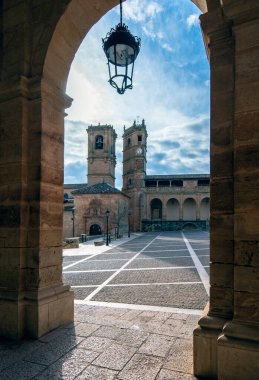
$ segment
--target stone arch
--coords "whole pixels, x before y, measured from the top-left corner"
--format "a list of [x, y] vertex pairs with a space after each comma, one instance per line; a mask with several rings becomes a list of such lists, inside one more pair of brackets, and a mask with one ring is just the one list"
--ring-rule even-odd
[[210, 201], [209, 197], [206, 197], [202, 199], [200, 203], [200, 219], [203, 220], [208, 220], [210, 217]]
[[167, 202], [166, 206], [166, 210], [167, 220], [177, 220], [177, 222], [180, 218], [180, 205], [179, 201], [175, 198], [170, 198]]
[[193, 230], [197, 230], [198, 228], [198, 226], [194, 223], [187, 223], [183, 225], [182, 230], [189, 230], [187, 231]]
[[[119, 3], [118, 0], [111, 0], [100, 3], [92, 0], [70, 0], [70, 1], [57, 23], [50, 42], [47, 46], [46, 56], [44, 61], [43, 72], [43, 78], [48, 82], [55, 83], [58, 89], [65, 90], [70, 67], [76, 53], [82, 41], [92, 26], [106, 13]], [[203, 13], [207, 12], [207, 4], [206, 0], [191, 0]]]
[[197, 206], [196, 201], [192, 198], [186, 198], [183, 203], [183, 220], [189, 220], [187, 221], [196, 220], [196, 216]]
[[162, 219], [163, 211], [163, 206], [162, 201], [158, 198], [153, 198], [150, 203], [150, 207], [151, 217], [152, 220], [157, 219]]
[[96, 136], [95, 137], [95, 149], [103, 149], [104, 141], [103, 137], [102, 135], [98, 135]]
[[90, 228], [89, 229], [89, 235], [92, 236], [96, 235], [100, 235], [102, 234], [102, 230], [100, 225], [95, 223], [96, 224], [91, 224]]
[[[63, 129], [64, 109], [69, 106], [70, 100], [64, 93], [69, 68], [79, 44], [91, 26], [107, 11], [117, 4], [117, 0], [67, 0], [51, 2], [40, 0], [33, 2], [13, 0], [11, 7], [7, 1], [1, 3], [1, 24], [2, 30], [0, 42], [3, 53], [0, 58], [1, 80], [1, 145], [4, 149], [1, 158], [1, 172], [4, 182], [1, 188], [1, 249], [5, 255], [2, 261], [1, 296], [2, 319], [6, 322], [0, 326], [1, 335], [17, 339], [23, 336], [37, 337], [73, 319], [73, 294], [62, 282], [62, 238], [61, 215], [63, 192]], [[245, 2], [232, 0], [208, 0], [208, 14], [201, 17], [202, 28], [209, 37], [208, 51], [211, 55], [211, 158], [211, 186], [213, 198], [211, 231], [212, 237], [211, 256], [216, 265], [211, 265], [212, 280], [209, 314], [201, 319], [194, 336], [195, 375], [203, 377], [223, 378], [228, 370], [236, 380], [245, 377], [255, 378], [258, 371], [258, 349], [255, 350], [258, 333], [258, 315], [251, 315], [251, 305], [257, 310], [258, 302], [255, 273], [246, 255], [258, 242], [258, 194], [255, 190], [254, 179], [258, 169], [257, 158], [258, 71], [253, 70], [258, 52], [258, 1]], [[204, 7], [205, 1], [192, 0], [196, 4]]]

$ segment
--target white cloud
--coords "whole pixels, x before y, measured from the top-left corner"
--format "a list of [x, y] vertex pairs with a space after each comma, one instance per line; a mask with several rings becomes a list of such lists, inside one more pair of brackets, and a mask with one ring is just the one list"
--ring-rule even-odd
[[189, 29], [193, 27], [194, 26], [200, 25], [199, 24], [199, 14], [192, 14], [190, 15], [189, 15], [186, 21], [187, 23], [187, 25]]
[[170, 52], [173, 52], [175, 50], [167, 43], [163, 43], [162, 46], [162, 48]]
[[146, 19], [150, 18], [154, 18], [155, 16], [163, 11], [163, 7], [159, 4], [160, 3], [155, 1], [139, 0], [131, 0], [133, 1], [128, 1], [125, 3], [123, 3], [123, 17], [125, 17], [125, 19], [131, 20], [135, 22], [142, 22], [146, 21]]

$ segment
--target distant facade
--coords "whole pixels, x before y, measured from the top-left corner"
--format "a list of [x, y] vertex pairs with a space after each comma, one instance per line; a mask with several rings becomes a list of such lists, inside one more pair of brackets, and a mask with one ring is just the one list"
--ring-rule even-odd
[[185, 228], [194, 228], [207, 229], [209, 221], [210, 197], [210, 178], [208, 174], [201, 175], [197, 174], [183, 175], [146, 175], [147, 132], [146, 127], [144, 119], [141, 124], [134, 123], [130, 128], [124, 129], [123, 140], [123, 192], [127, 194], [130, 198], [130, 207], [131, 215], [130, 219], [131, 227], [134, 231], [148, 231], [171, 230], [177, 230]]
[[134, 123], [129, 129], [124, 127], [123, 142], [123, 187], [121, 191], [114, 187], [116, 162], [115, 145], [117, 136], [112, 126], [106, 125], [91, 126], [87, 128], [88, 138], [88, 184], [64, 185], [64, 237], [78, 236], [82, 234], [97, 235], [105, 233], [106, 229], [106, 211], [109, 210], [109, 233], [121, 235], [129, 231], [145, 231], [178, 230], [189, 228], [208, 229], [209, 222], [210, 196], [210, 178], [208, 174], [172, 175], [155, 175], [151, 176], [146, 174], [147, 131], [144, 119], [140, 124]]

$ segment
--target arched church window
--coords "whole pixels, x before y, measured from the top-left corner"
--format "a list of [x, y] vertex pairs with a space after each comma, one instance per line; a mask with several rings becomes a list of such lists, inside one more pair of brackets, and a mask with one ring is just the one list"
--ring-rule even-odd
[[103, 136], [99, 135], [97, 135], [95, 139], [95, 149], [103, 149]]

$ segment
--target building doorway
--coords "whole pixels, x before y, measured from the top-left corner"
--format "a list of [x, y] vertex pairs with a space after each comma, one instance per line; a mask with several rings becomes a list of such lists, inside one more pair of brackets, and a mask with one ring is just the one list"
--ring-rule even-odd
[[90, 236], [99, 235], [103, 234], [102, 233], [101, 227], [97, 224], [92, 224], [94, 225], [91, 225], [89, 232]]

